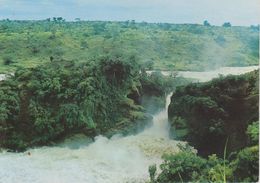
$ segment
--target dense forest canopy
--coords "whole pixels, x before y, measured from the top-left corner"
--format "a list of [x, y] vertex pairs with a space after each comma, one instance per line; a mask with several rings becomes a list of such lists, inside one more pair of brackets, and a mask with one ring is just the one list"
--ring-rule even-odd
[[212, 26], [204, 22], [204, 25], [194, 24], [179, 24], [135, 22], [134, 20], [121, 22], [85, 21], [67, 22], [61, 17], [39, 21], [16, 21], [4, 20], [0, 21], [0, 73], [13, 71], [19, 67], [32, 67], [47, 62], [53, 58], [79, 61], [93, 59], [98, 55], [122, 53], [136, 55], [138, 63], [146, 64], [148, 68], [152, 68], [164, 70], [196, 70], [213, 69], [222, 66], [245, 66], [258, 64], [259, 34], [258, 36], [259, 27], [255, 26], [248, 27], [230, 26]]
[[[133, 56], [128, 57], [115, 56], [101, 56], [97, 59], [78, 63], [74, 61], [58, 60], [53, 60], [39, 66], [32, 68], [19, 68], [13, 75], [9, 75], [6, 79], [0, 82], [0, 146], [14, 150], [23, 150], [31, 146], [48, 144], [67, 137], [76, 133], [83, 133], [88, 136], [93, 138], [100, 134], [110, 136], [116, 133], [132, 133], [139, 128], [146, 125], [147, 122], [151, 120], [151, 116], [145, 113], [145, 109], [141, 105], [141, 98], [143, 95], [156, 97], [158, 102], [163, 104], [165, 93], [182, 83], [187, 83], [188, 81], [184, 79], [167, 78], [160, 74], [156, 74], [148, 75], [144, 72], [139, 72], [142, 66], [138, 64]], [[153, 92], [146, 92], [152, 89]]]
[[[183, 87], [179, 87], [173, 95], [171, 100], [172, 100], [168, 110], [171, 123], [173, 128], [183, 132], [181, 133], [176, 132], [177, 137], [188, 140], [199, 152], [199, 154], [206, 155], [214, 153], [221, 155], [227, 139], [229, 139], [228, 147], [228, 151], [236, 150], [246, 146], [248, 141], [246, 131], [248, 125], [258, 120], [259, 114], [259, 71], [255, 71], [245, 75], [237, 76], [230, 76], [223, 78], [213, 79], [212, 81], [205, 83], [194, 83]], [[219, 143], [211, 143], [216, 141]]]
[[145, 118], [142, 107], [137, 105], [127, 96], [134, 89], [141, 85], [138, 78], [138, 66], [129, 62], [125, 62], [120, 59], [100, 58], [101, 59], [80, 64], [70, 61], [54, 61], [36, 68], [30, 69], [18, 69], [12, 77], [0, 82], [0, 127], [2, 140], [0, 145], [8, 148], [21, 150], [26, 147], [34, 145], [45, 144], [60, 137], [65, 137], [78, 131], [85, 132], [88, 136], [93, 136], [106, 131], [111, 128], [115, 128], [117, 123], [123, 123], [126, 125], [132, 121]]

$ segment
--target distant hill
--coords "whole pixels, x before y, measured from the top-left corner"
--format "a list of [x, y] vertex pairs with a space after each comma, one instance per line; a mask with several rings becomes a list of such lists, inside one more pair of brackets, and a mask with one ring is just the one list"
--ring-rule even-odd
[[136, 23], [135, 21], [115, 22], [88, 21], [66, 22], [62, 19], [56, 19], [53, 21], [49, 19], [44, 21], [16, 21], [4, 20], [0, 21], [0, 73], [13, 71], [16, 67], [31, 67], [57, 59], [81, 61], [87, 61], [95, 58], [101, 55], [133, 55], [145, 67], [164, 70], [196, 70], [213, 69], [222, 66], [245, 66], [258, 64], [259, 44], [259, 27], [230, 27], [208, 26], [188, 24], [144, 23]]

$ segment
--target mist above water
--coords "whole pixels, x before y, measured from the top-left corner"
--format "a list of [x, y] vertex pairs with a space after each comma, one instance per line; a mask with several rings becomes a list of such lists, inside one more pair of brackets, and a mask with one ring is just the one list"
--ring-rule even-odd
[[[73, 182], [78, 183], [115, 183], [134, 182], [132, 183], [144, 182], [149, 179], [148, 171], [148, 167], [155, 163], [159, 165], [162, 161], [161, 157], [163, 153], [175, 153], [179, 151], [177, 144], [181, 143], [185, 144], [185, 142], [174, 141], [169, 138], [167, 114], [167, 108], [170, 102], [170, 95], [168, 95], [165, 109], [154, 116], [152, 126], [146, 129], [142, 132], [136, 135], [132, 135], [124, 137], [116, 135], [109, 139], [103, 136], [97, 136], [94, 143], [87, 145], [84, 143], [77, 149], [71, 149], [66, 143], [61, 146], [51, 147], [46, 147], [31, 149], [23, 153], [14, 153], [4, 152], [0, 153], [0, 182], [7, 183], [69, 183]], [[183, 77], [194, 78], [200, 81], [206, 81], [221, 74], [240, 74], [257, 69], [257, 65], [256, 67], [230, 68], [223, 68], [216, 71], [206, 72], [179, 72]], [[29, 151], [31, 155], [27, 155]]]
[[219, 77], [220, 75], [224, 76], [231, 75], [239, 75], [244, 74], [248, 72], [250, 72], [254, 70], [259, 69], [259, 66], [249, 66], [247, 67], [222, 67], [218, 69], [211, 71], [198, 72], [186, 71], [178, 72], [179, 76], [181, 76], [187, 78], [191, 78], [196, 80], [200, 82], [206, 82]]
[[[45, 147], [33, 149], [23, 153], [11, 153], [5, 152], [0, 155], [0, 182], [8, 183], [19, 182], [25, 183], [29, 182], [40, 183], [69, 183], [73, 182], [106, 183], [143, 182], [149, 178], [148, 169], [149, 165], [156, 163], [159, 164], [162, 162], [161, 157], [163, 153], [175, 153], [179, 151], [177, 145], [179, 142], [170, 139], [168, 129], [167, 110], [165, 109], [154, 116], [153, 125], [137, 135], [132, 135], [125, 137], [121, 137], [120, 135], [116, 135], [109, 139], [103, 136], [97, 136], [94, 143], [80, 147], [79, 149], [71, 149], [67, 147]], [[170, 102], [170, 94], [167, 98], [167, 107]], [[32, 155], [27, 155], [29, 151]]]

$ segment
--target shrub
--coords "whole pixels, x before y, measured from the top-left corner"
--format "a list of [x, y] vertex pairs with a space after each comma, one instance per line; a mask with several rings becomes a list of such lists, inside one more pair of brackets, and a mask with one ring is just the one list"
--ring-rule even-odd
[[201, 158], [195, 154], [194, 153], [186, 152], [182, 152], [175, 155], [164, 155], [164, 161], [161, 165], [160, 167], [162, 171], [159, 175], [157, 179], [159, 183], [182, 182], [197, 181], [204, 175], [207, 164], [205, 159]]
[[249, 147], [244, 149], [239, 152], [235, 161], [234, 162], [234, 176], [235, 176], [237, 180], [235, 181], [248, 182], [257, 182], [258, 180], [259, 174], [258, 176], [259, 170], [259, 146], [257, 145], [258, 146]]
[[152, 183], [155, 182], [156, 168], [157, 170], [156, 165], [156, 164], [149, 166], [149, 172], [150, 178]]
[[259, 121], [255, 122], [252, 123], [252, 124], [248, 126], [247, 130], [247, 134], [250, 138], [251, 145], [252, 144], [258, 144], [259, 138]]
[[14, 63], [15, 63], [12, 57], [8, 56], [7, 56], [3, 58], [3, 64], [6, 65], [10, 65]]

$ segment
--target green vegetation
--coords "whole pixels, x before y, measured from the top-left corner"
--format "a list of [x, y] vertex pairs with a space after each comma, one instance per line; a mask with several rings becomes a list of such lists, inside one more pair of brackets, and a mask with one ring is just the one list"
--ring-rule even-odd
[[23, 67], [30, 68], [48, 62], [53, 59], [73, 60], [76, 62], [80, 62], [84, 60], [95, 59], [100, 55], [124, 53], [136, 55], [138, 63], [145, 64], [150, 68], [165, 70], [194, 70], [213, 69], [222, 66], [245, 66], [258, 64], [259, 37], [258, 32], [260, 27], [228, 27], [210, 26], [208, 22], [204, 22], [205, 25], [187, 24], [180, 25], [163, 23], [156, 24], [143, 22], [138, 24], [134, 21], [117, 22], [87, 21], [67, 22], [61, 17], [39, 21], [16, 21], [4, 20], [0, 21], [0, 73], [14, 72], [16, 68]]
[[221, 26], [226, 27], [231, 27], [231, 23], [230, 22], [226, 22]]
[[134, 68], [134, 60], [122, 61], [120, 57], [112, 59], [105, 57], [94, 61], [90, 61], [78, 65], [74, 62], [66, 61], [54, 61], [42, 66], [31, 69], [18, 69], [13, 76], [6, 80], [0, 82], [0, 116], [1, 146], [4, 147], [21, 150], [29, 146], [46, 144], [56, 139], [61, 138], [79, 131], [92, 136], [97, 134], [106, 132], [108, 129], [115, 128], [120, 124], [126, 127], [132, 124], [137, 120], [142, 120], [146, 119], [141, 106], [135, 104], [133, 100], [127, 98], [127, 94], [131, 93], [132, 88], [137, 88], [140, 84], [138, 77], [138, 67]]
[[171, 103], [168, 110], [169, 116], [173, 129], [185, 131], [176, 137], [189, 141], [198, 151], [202, 155], [208, 155], [214, 153], [219, 155], [222, 154], [226, 139], [229, 139], [228, 146], [228, 151], [231, 152], [245, 147], [248, 143], [246, 130], [248, 125], [257, 120], [258, 120], [259, 113], [258, 109], [259, 103], [258, 99], [259, 95], [258, 84], [258, 71], [253, 71], [255, 72], [240, 76], [229, 76], [225, 78], [218, 78], [206, 83], [196, 83], [190, 84], [184, 87], [179, 87], [173, 95]]
[[[6, 80], [0, 81], [0, 127], [1, 141], [0, 146], [14, 150], [23, 150], [31, 146], [48, 144], [64, 138], [76, 133], [84, 133], [88, 136], [93, 137], [99, 134], [110, 136], [119, 132], [124, 134], [131, 133], [143, 126], [144, 127], [151, 117], [145, 114], [144, 108], [140, 105], [142, 96], [152, 87], [156, 92], [148, 95], [162, 98], [169, 89], [183, 81], [172, 78], [167, 78], [161, 75], [151, 76], [139, 72], [142, 67], [136, 61], [132, 56], [127, 57], [125, 56], [109, 56], [101, 56], [97, 59], [78, 63], [74, 61], [54, 60], [40, 66], [29, 69], [23, 68], [18, 69], [13, 75], [9, 76]], [[163, 81], [159, 83], [156, 81]]]
[[250, 138], [250, 143], [253, 144], [257, 144], [257, 143], [259, 139], [259, 124], [258, 122], [254, 122], [250, 125], [249, 126], [247, 130], [247, 134]]
[[170, 77], [163, 76], [161, 72], [157, 71], [151, 73], [150, 75], [145, 72], [145, 69], [141, 74], [141, 78], [140, 80], [142, 88], [142, 98], [141, 103], [144, 107], [148, 113], [152, 113], [153, 114], [165, 108], [166, 98], [166, 94], [170, 93], [171, 91], [175, 90], [176, 87], [181, 85], [185, 85], [191, 82], [191, 80], [189, 79], [184, 78], [180, 77], [174, 77], [170, 76]]
[[[146, 70], [195, 70], [212, 69], [222, 66], [246, 66], [259, 64], [259, 26], [243, 27], [234, 27], [228, 22], [220, 26], [211, 26], [208, 21], [204, 21], [203, 25], [187, 24], [180, 25], [163, 23], [138, 23], [134, 21], [116, 22], [88, 21], [67, 22], [61, 17], [40, 21], [16, 21], [4, 20], [0, 21], [0, 73], [13, 73], [0, 83], [0, 148], [22, 151], [29, 147], [50, 144], [77, 133], [83, 133], [89, 137], [93, 137], [99, 134], [110, 136], [119, 132], [124, 134], [131, 133], [141, 126], [145, 126], [150, 117], [146, 112], [154, 112], [165, 104], [165, 94], [174, 90], [177, 86], [189, 83], [185, 78], [165, 77], [159, 72], [154, 72], [150, 75], [146, 74]], [[206, 83], [194, 83], [178, 87], [172, 97], [168, 112], [172, 130], [176, 138], [186, 140], [199, 151], [197, 156], [189, 147], [181, 147], [182, 152], [175, 155], [165, 155], [160, 174], [156, 174], [156, 165], [150, 166], [149, 171], [152, 183], [183, 182], [254, 182], [258, 180], [259, 150], [258, 140], [259, 92], [259, 84], [258, 71], [241, 76], [231, 76], [218, 78]], [[153, 106], [147, 99], [153, 99]]]
[[177, 138], [181, 138], [186, 140], [198, 150], [198, 155], [188, 148], [179, 148], [183, 151], [174, 155], [165, 155], [163, 164], [160, 167], [162, 171], [157, 176], [155, 171], [150, 177], [152, 183], [195, 182], [257, 182], [259, 178], [259, 122], [253, 122], [258, 120], [259, 113], [258, 109], [259, 105], [258, 96], [259, 98], [259, 70], [240, 76], [228, 76], [224, 78], [215, 79], [206, 83], [194, 83], [186, 86], [178, 87], [172, 97], [171, 103], [168, 111], [171, 124], [175, 131], [182, 130], [182, 133], [178, 133]]
[[[258, 176], [259, 168], [259, 146], [257, 141], [251, 147], [247, 147], [243, 149], [233, 153], [226, 159], [224, 150], [224, 159], [218, 157], [214, 154], [210, 155], [207, 159], [197, 155], [193, 152], [182, 147], [182, 151], [174, 155], [163, 155], [164, 162], [160, 166], [161, 171], [157, 176], [156, 171], [156, 166], [150, 166], [149, 169], [151, 183], [160, 183], [195, 182], [257, 182], [259, 175]], [[253, 127], [248, 126], [248, 130]], [[256, 121], [255, 124], [260, 125]]]

